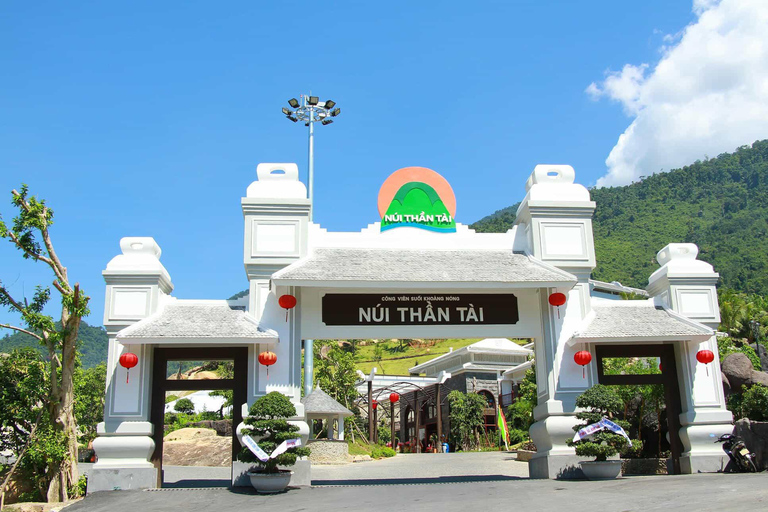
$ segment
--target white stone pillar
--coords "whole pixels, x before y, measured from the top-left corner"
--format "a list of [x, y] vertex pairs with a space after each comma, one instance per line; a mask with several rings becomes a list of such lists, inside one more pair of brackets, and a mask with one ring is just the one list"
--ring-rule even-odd
[[339, 415], [338, 420], [338, 439], [343, 441], [344, 439], [344, 417], [341, 415]]
[[[732, 414], [726, 409], [716, 337], [714, 336], [705, 342], [682, 342], [675, 345], [676, 366], [679, 377], [682, 406], [680, 436], [683, 446], [681, 468], [684, 473], [714, 472], [722, 469], [728, 461], [720, 445], [714, 443], [715, 437], [732, 431]], [[716, 330], [720, 322], [719, 306], [716, 287], [719, 276], [710, 264], [697, 259], [698, 247], [694, 244], [673, 243], [658, 251], [657, 260], [661, 266], [649, 279], [648, 291], [657, 303]], [[708, 365], [699, 364], [696, 358], [697, 352], [706, 349], [712, 351], [716, 359]]]
[[[587, 347], [571, 347], [566, 343], [591, 309], [589, 278], [595, 266], [595, 256], [591, 217], [596, 207], [585, 187], [575, 183], [575, 171], [569, 165], [537, 165], [526, 184], [526, 194], [517, 211], [515, 250], [525, 251], [537, 259], [574, 275], [573, 288], [555, 289], [539, 289], [538, 298], [541, 315], [541, 335], [534, 340], [539, 405], [534, 410], [535, 422], [529, 432], [538, 450], [528, 466], [531, 478], [557, 478], [563, 476], [580, 477], [580, 470], [574, 472], [570, 469], [578, 462], [574, 450], [565, 444], [565, 440], [573, 436], [572, 426], [579, 422], [575, 417], [575, 399], [596, 382], [594, 374], [583, 378], [581, 369], [572, 362], [575, 352]], [[549, 295], [556, 292], [567, 294], [567, 303], [558, 310], [547, 303]]]
[[333, 418], [329, 416], [328, 419], [327, 432], [327, 436], [329, 440], [335, 439], [334, 438], [333, 434], [334, 432], [334, 420]]
[[[151, 346], [141, 345], [122, 346], [115, 339], [119, 331], [159, 311], [163, 306], [173, 288], [169, 274], [160, 261], [161, 249], [153, 239], [148, 237], [127, 237], [120, 240], [121, 254], [112, 259], [103, 273], [106, 284], [104, 322], [109, 339], [104, 421], [97, 426], [98, 437], [94, 440], [94, 449], [98, 458], [88, 481], [88, 493], [103, 490], [149, 488], [156, 487], [156, 471], [150, 459], [155, 447], [152, 437], [153, 427], [150, 421], [150, 397], [153, 350]], [[119, 363], [120, 354], [131, 352], [138, 356], [138, 364], [130, 370], [130, 380], [127, 379], [126, 371]]]

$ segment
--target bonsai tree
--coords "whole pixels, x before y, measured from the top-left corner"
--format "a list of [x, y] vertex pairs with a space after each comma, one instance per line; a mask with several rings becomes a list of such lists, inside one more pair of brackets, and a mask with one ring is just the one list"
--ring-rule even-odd
[[[576, 406], [584, 409], [575, 416], [584, 422], [573, 427], [574, 433], [587, 426], [598, 422], [605, 417], [622, 427], [626, 431], [629, 427], [629, 422], [618, 420], [617, 415], [623, 410], [624, 404], [618, 393], [611, 387], [599, 384], [587, 390], [576, 399]], [[577, 455], [591, 457], [595, 457], [595, 461], [604, 461], [617, 454], [628, 452], [630, 447], [627, 438], [604, 428], [589, 437], [575, 442], [571, 439], [567, 440], [568, 445], [574, 447]], [[633, 451], [638, 450], [641, 444], [640, 440], [632, 440]]]
[[[271, 392], [256, 401], [249, 409], [249, 416], [244, 419], [245, 426], [242, 430], [242, 434], [251, 436], [266, 454], [270, 454], [284, 441], [296, 438], [299, 427], [288, 423], [287, 419], [294, 416], [296, 412], [295, 407], [286, 396], [278, 392]], [[310, 450], [306, 447], [294, 447], [272, 459], [263, 462], [256, 457], [245, 445], [238, 455], [237, 459], [243, 462], [254, 463], [263, 473], [272, 474], [279, 472], [278, 465], [285, 466], [294, 465], [298, 456], [309, 456]]]
[[186, 398], [181, 398], [175, 403], [174, 408], [177, 412], [185, 414], [192, 414], [195, 412], [195, 408], [194, 404], [190, 399]]

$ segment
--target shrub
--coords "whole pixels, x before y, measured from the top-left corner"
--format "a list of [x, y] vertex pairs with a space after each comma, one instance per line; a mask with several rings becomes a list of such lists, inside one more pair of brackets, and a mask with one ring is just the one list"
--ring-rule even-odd
[[509, 428], [509, 443], [513, 445], [520, 443], [528, 439], [528, 431], [520, 429], [513, 428]]
[[723, 337], [717, 339], [719, 358], [721, 362], [729, 355], [733, 353], [740, 352], [744, 353], [750, 360], [754, 368], [761, 371], [761, 365], [759, 357], [754, 349], [745, 343], [738, 343], [730, 337]]
[[395, 450], [391, 448], [384, 446], [375, 446], [371, 452], [371, 457], [375, 459], [386, 458], [395, 456], [396, 454]]
[[[576, 399], [576, 406], [585, 409], [575, 416], [585, 423], [573, 427], [574, 433], [586, 426], [597, 422], [604, 417], [614, 418], [623, 408], [623, 401], [615, 390], [607, 386], [598, 384], [587, 390]], [[591, 436], [591, 439], [583, 439], [575, 442], [571, 439], [567, 439], [567, 445], [575, 447], [576, 455], [594, 457], [596, 461], [605, 461], [607, 458], [626, 451], [628, 443], [624, 437], [611, 431], [601, 430]], [[630, 427], [627, 422], [616, 419], [612, 420], [626, 430]], [[633, 447], [636, 452], [641, 446], [641, 441], [633, 439]]]
[[[296, 415], [295, 407], [286, 396], [278, 392], [271, 392], [256, 401], [249, 409], [249, 416], [244, 421], [243, 435], [248, 435], [258, 442], [259, 447], [268, 454], [272, 453], [278, 445], [285, 441], [295, 438], [300, 427], [288, 423], [287, 419]], [[253, 463], [265, 473], [278, 473], [278, 465], [287, 466], [294, 465], [298, 456], [308, 456], [310, 452], [309, 448], [299, 447], [289, 448], [286, 452], [264, 462], [258, 459], [245, 445], [236, 458], [241, 461]]]
[[174, 410], [180, 413], [189, 414], [193, 414], [195, 410], [194, 404], [189, 398], [183, 398], [178, 400], [174, 406]]
[[740, 396], [735, 394], [730, 396], [728, 403], [729, 408], [737, 419], [746, 418], [755, 421], [768, 421], [768, 387], [756, 384], [746, 389]]
[[534, 404], [528, 400], [524, 399], [519, 399], [508, 407], [506, 415], [509, 427], [512, 429], [528, 430], [533, 423], [533, 412]]
[[484, 397], [475, 393], [465, 393], [455, 390], [449, 393], [447, 397], [450, 408], [450, 425], [452, 438], [460, 444], [462, 450], [471, 450], [476, 449], [479, 445], [479, 431], [483, 425], [483, 413], [487, 403]]

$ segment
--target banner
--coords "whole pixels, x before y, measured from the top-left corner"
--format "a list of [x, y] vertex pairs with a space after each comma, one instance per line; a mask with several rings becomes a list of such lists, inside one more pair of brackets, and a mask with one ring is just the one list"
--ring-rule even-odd
[[626, 438], [631, 448], [632, 444], [631, 440], [622, 427], [605, 417], [604, 417], [598, 422], [587, 426], [581, 429], [574, 435], [573, 442], [577, 442], [584, 438], [594, 434], [604, 429], [607, 429]]
[[242, 439], [245, 445], [260, 461], [264, 462], [275, 458], [288, 450], [288, 449], [301, 446], [301, 439], [299, 438], [283, 441], [271, 454], [267, 455], [250, 436], [244, 435]]
[[509, 451], [509, 444], [508, 446], [509, 438], [509, 433], [507, 425], [506, 419], [502, 413], [501, 407], [497, 407], [497, 421], [499, 432], [503, 439], [506, 450]]

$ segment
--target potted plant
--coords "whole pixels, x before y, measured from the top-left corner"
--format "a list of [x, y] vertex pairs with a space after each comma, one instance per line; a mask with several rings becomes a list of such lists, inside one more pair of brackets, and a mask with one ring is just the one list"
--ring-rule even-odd
[[[568, 445], [574, 447], [577, 455], [595, 457], [594, 461], [580, 461], [581, 468], [588, 479], [610, 479], [617, 478], [621, 472], [621, 459], [608, 459], [628, 450], [630, 443], [627, 437], [615, 431], [617, 426], [621, 428], [620, 432], [625, 432], [629, 427], [629, 423], [613, 418], [623, 407], [623, 403], [616, 391], [607, 386], [599, 384], [587, 390], [576, 399], [576, 406], [584, 409], [575, 416], [584, 422], [573, 427], [577, 434], [574, 438], [567, 441]], [[579, 439], [578, 433], [587, 427], [595, 431]], [[634, 440], [631, 444], [637, 448], [642, 441]], [[609, 420], [601, 423], [603, 419]]]
[[[286, 396], [278, 392], [271, 392], [257, 400], [249, 409], [249, 416], [243, 420], [245, 425], [242, 430], [243, 436], [248, 436], [256, 442], [265, 455], [271, 455], [282, 442], [297, 438], [299, 427], [288, 423], [287, 419], [294, 416], [296, 412], [295, 407]], [[264, 461], [260, 459], [245, 445], [237, 456], [238, 460], [255, 464], [248, 472], [251, 482], [257, 492], [266, 493], [282, 492], [288, 485], [293, 472], [288, 470], [281, 470], [277, 466], [293, 466], [299, 456], [308, 456], [310, 452], [309, 448], [299, 447], [291, 447], [282, 453]]]

